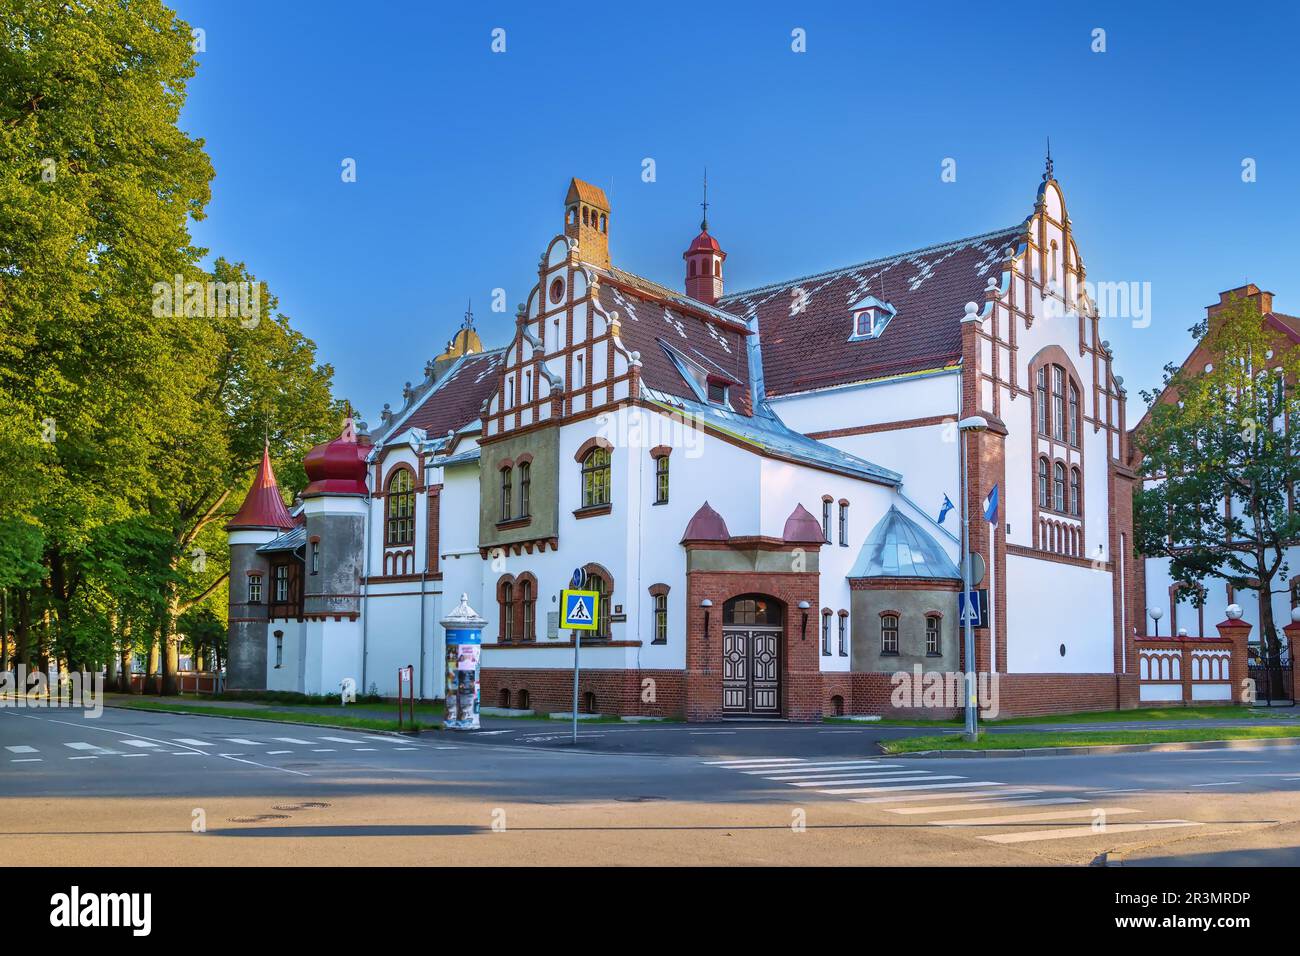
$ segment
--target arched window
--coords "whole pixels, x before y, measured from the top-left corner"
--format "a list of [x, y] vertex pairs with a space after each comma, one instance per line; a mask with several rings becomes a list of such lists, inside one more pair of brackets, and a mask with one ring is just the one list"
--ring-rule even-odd
[[1080, 500], [1081, 484], [1081, 474], [1078, 468], [1072, 468], [1070, 480], [1070, 514], [1077, 516], [1081, 514]]
[[688, 277], [696, 277], [696, 261], [692, 259], [688, 261]]
[[652, 644], [666, 644], [668, 635], [668, 606], [667, 602], [668, 586], [660, 584], [651, 587], [650, 592], [652, 599], [653, 625], [653, 631]]
[[513, 470], [509, 465], [500, 469], [500, 521], [509, 521], [512, 516], [512, 480]]
[[611, 457], [609, 449], [598, 446], [590, 450], [582, 460], [581, 472], [582, 484], [582, 507], [588, 507], [610, 504], [610, 467]]
[[831, 634], [833, 613], [828, 607], [822, 610], [821, 651], [823, 656], [831, 656]]
[[1065, 512], [1065, 468], [1062, 463], [1056, 462], [1053, 468], [1053, 509], [1060, 512]]
[[1052, 395], [1053, 407], [1052, 414], [1053, 424], [1052, 435], [1058, 440], [1063, 440], [1065, 436], [1065, 423], [1064, 370], [1059, 366], [1052, 366]]
[[386, 490], [385, 505], [387, 513], [386, 526], [386, 544], [391, 546], [414, 544], [414, 516], [415, 498], [412, 472], [406, 468], [400, 468], [390, 476]]
[[838, 529], [839, 545], [848, 547], [848, 502], [842, 499], [839, 504], [838, 521]]
[[941, 656], [940, 632], [941, 618], [935, 614], [926, 615], [926, 650], [927, 656]]
[[1080, 395], [1077, 387], [1071, 382], [1069, 389], [1069, 442], [1076, 447], [1080, 447], [1080, 423], [1079, 419], [1080, 403]]
[[522, 626], [520, 634], [521, 641], [535, 641], [535, 598], [533, 581], [529, 578], [524, 578], [520, 583], [520, 602], [522, 606]]
[[500, 588], [501, 633], [500, 638], [502, 642], [510, 642], [515, 639], [514, 592], [513, 582], [505, 581]]
[[838, 654], [842, 657], [850, 656], [848, 648], [849, 640], [848, 626], [849, 622], [849, 614], [847, 610], [840, 610], [838, 616]]
[[518, 465], [519, 479], [519, 517], [526, 517], [530, 515], [531, 466], [529, 462], [522, 462]]
[[832, 500], [829, 496], [823, 496], [822, 521], [822, 527], [823, 539], [828, 545], [831, 541], [831, 522]]
[[610, 626], [610, 611], [609, 601], [612, 590], [611, 582], [603, 575], [588, 571], [585, 589], [598, 592], [600, 596], [598, 601], [597, 628], [590, 636], [599, 639], [609, 639], [611, 635]]
[[719, 277], [721, 276], [721, 264], [720, 260], [714, 260], [714, 270], [713, 272], [714, 276]]
[[899, 651], [899, 617], [895, 614], [888, 613], [880, 615], [881, 655], [897, 655]]
[[1040, 457], [1038, 463], [1038, 494], [1039, 508], [1049, 508], [1048, 462], [1045, 457]]
[[668, 502], [670, 486], [669, 454], [660, 454], [655, 460], [655, 477], [656, 483], [655, 504], [663, 504]]
[[602, 213], [600, 216], [600, 231], [603, 233], [607, 232], [607, 214]]
[[1047, 388], [1047, 372], [1046, 367], [1041, 367], [1037, 370], [1036, 383], [1036, 414], [1038, 421], [1038, 433], [1048, 435]]

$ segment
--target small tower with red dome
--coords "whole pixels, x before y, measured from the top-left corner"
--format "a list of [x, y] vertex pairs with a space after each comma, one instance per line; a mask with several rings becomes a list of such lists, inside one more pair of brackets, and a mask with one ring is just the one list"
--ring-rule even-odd
[[686, 265], [686, 292], [688, 296], [709, 305], [714, 305], [723, 294], [723, 280], [722, 265], [726, 257], [718, 242], [709, 232], [707, 216], [707, 173], [704, 182], [703, 217], [700, 225], [701, 231], [683, 254]]

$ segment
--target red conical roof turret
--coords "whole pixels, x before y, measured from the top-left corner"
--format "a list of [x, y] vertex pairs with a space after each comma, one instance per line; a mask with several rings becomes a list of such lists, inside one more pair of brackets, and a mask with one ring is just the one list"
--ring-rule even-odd
[[247, 529], [266, 529], [289, 530], [295, 525], [282, 499], [269, 457], [269, 447], [265, 444], [260, 467], [238, 512], [226, 526], [226, 530]]

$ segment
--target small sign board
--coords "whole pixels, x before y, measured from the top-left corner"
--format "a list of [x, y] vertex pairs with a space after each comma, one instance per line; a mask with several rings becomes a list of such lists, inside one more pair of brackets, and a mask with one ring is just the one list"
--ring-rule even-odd
[[988, 627], [988, 589], [984, 588], [969, 592], [959, 592], [959, 624], [964, 628], [969, 615], [973, 629], [982, 629]]
[[595, 631], [598, 626], [599, 603], [600, 595], [597, 591], [566, 589], [561, 592], [561, 619], [560, 624], [561, 628]]
[[553, 640], [558, 639], [559, 635], [559, 611], [548, 611], [546, 616], [547, 632], [547, 638]]

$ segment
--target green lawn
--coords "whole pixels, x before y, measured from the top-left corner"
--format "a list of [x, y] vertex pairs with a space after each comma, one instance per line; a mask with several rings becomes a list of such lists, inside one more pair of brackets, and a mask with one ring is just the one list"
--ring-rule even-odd
[[982, 734], [976, 742], [969, 742], [959, 735], [925, 736], [880, 742], [885, 753], [897, 754], [936, 750], [968, 751], [975, 750], [1016, 750], [1049, 747], [1080, 747], [1110, 745], [1300, 737], [1300, 727], [1268, 726], [1234, 727], [1062, 732], [1058, 731]]
[[[399, 730], [395, 705], [364, 704], [348, 705], [350, 712], [354, 708], [368, 716], [353, 716], [323, 712], [305, 711], [289, 711], [254, 708], [237, 708], [143, 700], [133, 700], [119, 705], [131, 709], [168, 711], [226, 717], [239, 717], [290, 723], [318, 724], [362, 730]], [[440, 728], [442, 717], [441, 706], [421, 705], [416, 707], [416, 722], [422, 729]]]
[[1213, 706], [1164, 708], [1145, 708], [1129, 710], [1086, 712], [1029, 717], [1020, 717], [986, 721], [997, 726], [1010, 726], [1028, 724], [1145, 721], [1151, 720], [1236, 719], [1249, 719], [1269, 716], [1256, 708], [1233, 705]]

